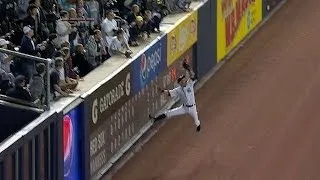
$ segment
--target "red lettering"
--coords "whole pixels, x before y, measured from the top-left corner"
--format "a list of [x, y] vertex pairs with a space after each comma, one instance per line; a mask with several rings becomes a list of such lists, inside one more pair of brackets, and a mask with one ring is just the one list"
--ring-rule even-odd
[[[225, 33], [226, 47], [229, 47], [233, 41], [236, 33], [239, 28], [241, 20], [243, 17], [247, 9], [249, 8], [250, 4], [254, 3], [256, 1], [254, 0], [237, 0], [234, 9], [232, 9], [232, 12], [225, 17]], [[225, 9], [226, 8], [228, 3], [227, 2], [223, 2], [223, 9]]]
[[231, 25], [230, 16], [228, 16], [227, 18], [226, 16], [225, 23], [225, 35], [226, 47], [228, 47], [231, 41]]
[[236, 11], [233, 11], [231, 14], [231, 25], [232, 23], [231, 32], [231, 42], [230, 42], [231, 44], [234, 39], [238, 26], [237, 27], [238, 23], [237, 22]]
[[176, 68], [172, 68], [170, 71], [170, 73], [171, 81], [175, 81], [177, 78], [177, 69]]

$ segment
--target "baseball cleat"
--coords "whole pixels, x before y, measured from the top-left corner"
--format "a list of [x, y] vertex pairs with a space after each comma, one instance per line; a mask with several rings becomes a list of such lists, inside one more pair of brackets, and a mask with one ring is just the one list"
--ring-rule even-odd
[[196, 129], [196, 130], [198, 133], [201, 129], [201, 125], [198, 125]]
[[154, 120], [155, 119], [152, 115], [151, 117], [151, 114], [149, 114], [149, 118], [150, 120]]

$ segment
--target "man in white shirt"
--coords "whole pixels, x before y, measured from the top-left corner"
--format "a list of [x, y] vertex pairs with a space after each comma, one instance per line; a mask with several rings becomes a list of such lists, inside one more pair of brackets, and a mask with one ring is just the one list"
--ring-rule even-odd
[[179, 107], [172, 109], [171, 109], [160, 115], [156, 117], [151, 117], [153, 116], [149, 115], [149, 118], [155, 120], [153, 121], [158, 121], [163, 119], [185, 114], [189, 114], [193, 119], [196, 126], [196, 131], [199, 132], [201, 128], [196, 107], [196, 105], [194, 93], [194, 85], [196, 81], [194, 72], [192, 71], [190, 66], [184, 61], [183, 66], [186, 70], [186, 75], [183, 75], [179, 77], [177, 81], [178, 81], [179, 85], [178, 87], [171, 90], [161, 90], [162, 93], [164, 93], [173, 98], [175, 97], [179, 97], [183, 104]]
[[124, 31], [121, 29], [120, 29], [116, 32], [116, 36], [112, 38], [111, 44], [110, 45], [108, 49], [110, 56], [119, 55], [124, 55], [128, 58], [131, 57], [132, 51], [131, 51], [127, 42], [129, 42], [125, 39], [124, 35]]
[[68, 22], [69, 18], [69, 16], [68, 12], [64, 11], [61, 11], [61, 19], [58, 20], [56, 24], [56, 32], [58, 36], [59, 44], [60, 47], [62, 43], [69, 42], [69, 35], [73, 32], [78, 30], [76, 28], [72, 28], [71, 24]]
[[103, 21], [101, 25], [102, 35], [103, 39], [105, 40], [106, 46], [107, 47], [109, 47], [114, 36], [116, 31], [119, 29], [115, 20], [115, 15], [113, 11], [111, 10], [106, 13], [106, 17]]

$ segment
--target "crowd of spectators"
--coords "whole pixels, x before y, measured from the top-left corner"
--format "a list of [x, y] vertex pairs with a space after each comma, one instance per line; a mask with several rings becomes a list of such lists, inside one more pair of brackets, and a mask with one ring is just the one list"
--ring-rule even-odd
[[[40, 63], [33, 60], [14, 57], [0, 52], [0, 92], [1, 94], [31, 102], [36, 102], [43, 103], [45, 95], [45, 74], [50, 73], [51, 100], [55, 98], [59, 95], [65, 96], [77, 90], [78, 83], [86, 75], [95, 68], [113, 56], [122, 56], [130, 59], [132, 52], [129, 47], [135, 46], [139, 46], [139, 43], [150, 37], [151, 33], [159, 33], [161, 20], [169, 13], [165, 8], [165, 1], [157, 0], [90, 0], [86, 1], [82, 0], [29, 0], [0, 0], [0, 16], [2, 17], [0, 21], [0, 48], [18, 51], [29, 55], [53, 59], [52, 67], [50, 72], [46, 72], [46, 67], [44, 63]], [[189, 6], [192, 0], [173, 0], [173, 5], [181, 11], [190, 11]]]

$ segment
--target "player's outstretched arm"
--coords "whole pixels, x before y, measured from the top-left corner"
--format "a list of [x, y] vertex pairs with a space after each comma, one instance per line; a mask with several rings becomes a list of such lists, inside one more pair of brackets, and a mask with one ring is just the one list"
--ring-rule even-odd
[[169, 90], [165, 90], [158, 88], [158, 90], [162, 93], [166, 94], [167, 96], [171, 96]]
[[186, 78], [189, 79], [193, 80], [194, 82], [196, 79], [195, 74], [192, 69], [190, 65], [186, 63], [188, 62], [184, 61], [182, 65], [183, 67], [186, 71]]

